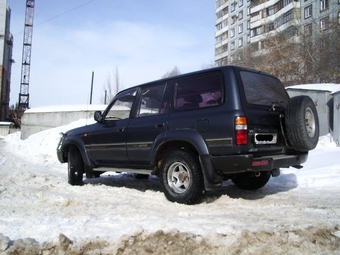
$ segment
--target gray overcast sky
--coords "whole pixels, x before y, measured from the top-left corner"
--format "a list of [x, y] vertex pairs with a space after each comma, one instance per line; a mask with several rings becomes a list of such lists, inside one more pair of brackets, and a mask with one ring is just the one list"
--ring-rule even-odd
[[[95, 72], [94, 83], [93, 104], [99, 103], [104, 90], [103, 88], [109, 75], [113, 78], [113, 71], [118, 67], [122, 85], [121, 89], [158, 79], [165, 73], [177, 66], [182, 73], [200, 70], [202, 66], [212, 64], [214, 59], [215, 13], [215, 2], [211, 0], [190, 1], [186, 0], [76, 0], [62, 0], [56, 1], [36, 0], [35, 5], [30, 80], [30, 108], [51, 105], [87, 104], [89, 101], [92, 71]], [[14, 44], [13, 57], [15, 62], [12, 66], [11, 100], [10, 104], [17, 102], [19, 97], [22, 55], [22, 48], [26, 0], [6, 0], [11, 9], [11, 32], [14, 36]]]

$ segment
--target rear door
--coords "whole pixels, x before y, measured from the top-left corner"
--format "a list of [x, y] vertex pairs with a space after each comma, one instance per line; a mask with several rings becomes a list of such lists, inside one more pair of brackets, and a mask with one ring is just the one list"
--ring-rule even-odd
[[228, 105], [231, 103], [231, 100], [227, 100], [228, 96], [225, 90], [223, 73], [218, 71], [211, 71], [182, 78], [174, 81], [174, 103], [173, 110], [170, 115], [169, 128], [171, 130], [183, 131], [183, 133], [191, 132], [192, 135], [198, 135], [202, 137], [208, 147], [210, 155], [222, 155], [228, 153], [228, 150], [232, 148], [234, 129], [233, 125], [234, 113]]
[[250, 145], [257, 149], [253, 151], [267, 151], [281, 150], [284, 142], [281, 130], [280, 116], [285, 109], [289, 101], [289, 97], [282, 83], [275, 77], [261, 73], [244, 70], [239, 73], [243, 89], [240, 90], [244, 92], [243, 107], [247, 117], [248, 122], [249, 138]]

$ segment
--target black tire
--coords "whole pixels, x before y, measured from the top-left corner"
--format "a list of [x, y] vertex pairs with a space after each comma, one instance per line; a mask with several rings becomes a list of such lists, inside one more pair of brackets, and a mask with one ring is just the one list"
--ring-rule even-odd
[[83, 182], [84, 164], [78, 148], [74, 146], [70, 146], [68, 153], [68, 183], [71, 185], [78, 185], [78, 186], [83, 184]]
[[270, 178], [271, 177], [270, 172], [246, 172], [236, 175], [233, 179], [232, 177], [232, 182], [237, 186], [242, 189], [247, 190], [254, 190], [259, 189], [266, 185]]
[[202, 199], [204, 190], [204, 185], [203, 176], [198, 158], [195, 154], [189, 151], [181, 150], [177, 150], [167, 154], [162, 165], [161, 170], [161, 181], [165, 196], [169, 201], [181, 203], [186, 204], [193, 204], [197, 203]]
[[298, 96], [290, 99], [286, 110], [285, 117], [285, 125], [287, 136], [288, 142], [291, 147], [297, 151], [305, 152], [311, 150], [315, 148], [318, 142], [319, 136], [319, 121], [317, 111], [314, 103], [309, 96]]

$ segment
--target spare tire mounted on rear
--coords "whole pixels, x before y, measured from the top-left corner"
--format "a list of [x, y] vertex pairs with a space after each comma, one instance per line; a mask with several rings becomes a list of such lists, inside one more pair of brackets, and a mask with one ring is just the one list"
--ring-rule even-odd
[[295, 150], [304, 152], [311, 150], [315, 148], [318, 142], [319, 136], [319, 121], [316, 108], [314, 103], [309, 96], [298, 96], [290, 99], [285, 114], [285, 127], [289, 145]]

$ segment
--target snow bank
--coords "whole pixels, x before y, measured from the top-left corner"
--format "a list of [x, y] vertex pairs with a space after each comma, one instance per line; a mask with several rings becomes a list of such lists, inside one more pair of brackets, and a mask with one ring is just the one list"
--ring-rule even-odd
[[59, 163], [56, 156], [56, 149], [59, 139], [59, 133], [88, 123], [92, 120], [82, 120], [68, 125], [44, 131], [31, 136], [26, 140], [20, 140], [20, 132], [0, 138], [0, 234], [0, 254], [64, 254], [197, 254], [244, 254], [339, 254], [340, 250], [340, 150], [330, 140], [329, 136], [321, 137], [317, 148], [310, 152], [310, 157], [302, 169], [284, 169], [279, 177], [271, 179], [265, 187], [257, 191], [242, 191], [235, 187], [230, 181], [226, 181], [222, 187], [213, 192], [208, 192], [204, 202], [198, 205], [190, 206], [170, 202], [165, 199], [159, 181], [156, 177], [151, 177], [147, 180], [136, 180], [133, 175], [107, 173], [96, 179], [86, 180], [84, 186], [76, 187], [67, 184], [67, 165]]

